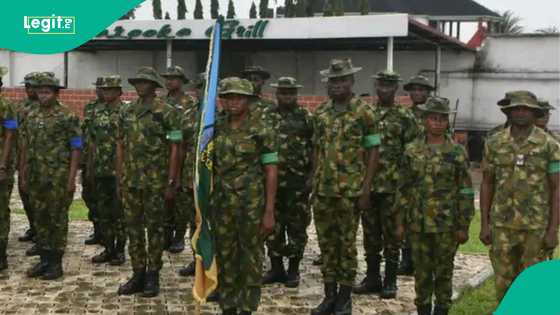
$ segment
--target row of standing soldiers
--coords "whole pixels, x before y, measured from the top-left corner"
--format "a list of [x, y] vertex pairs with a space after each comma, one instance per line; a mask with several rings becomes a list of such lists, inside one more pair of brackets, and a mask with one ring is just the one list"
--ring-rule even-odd
[[[218, 299], [225, 314], [249, 314], [258, 308], [261, 284], [282, 282], [288, 287], [297, 287], [300, 281], [299, 268], [307, 240], [306, 230], [313, 213], [320, 248], [325, 298], [312, 314], [351, 314], [351, 294], [379, 293], [382, 298], [396, 297], [400, 242], [406, 234], [400, 273], [415, 274], [418, 314], [447, 314], [451, 304], [453, 261], [458, 245], [466, 242], [475, 204], [465, 149], [451, 140], [448, 115], [453, 114], [447, 99], [429, 96], [434, 89], [427, 78], [416, 75], [405, 86], [414, 104], [412, 111], [394, 102], [400, 79], [396, 73], [381, 72], [374, 76], [378, 103], [371, 105], [353, 94], [354, 74], [361, 70], [348, 59], [334, 60], [321, 74], [325, 79], [329, 100], [311, 114], [297, 104], [299, 84], [291, 77], [281, 77], [275, 85], [277, 105], [261, 96], [261, 90], [270, 74], [259, 67], [247, 68], [240, 78], [223, 78], [219, 90], [223, 106], [217, 117], [213, 169], [216, 179], [211, 205], [219, 272]], [[121, 102], [121, 77], [112, 75], [96, 82], [100, 98], [86, 107], [83, 126], [56, 98], [61, 85], [48, 72], [26, 76], [26, 86], [39, 97], [25, 119], [17, 109], [14, 123], [6, 110], [3, 140], [17, 129], [20, 191], [35, 200], [26, 210], [35, 233], [41, 260], [27, 274], [47, 279], [61, 277], [67, 220], [67, 211], [80, 152], [83, 148], [83, 196], [93, 215], [96, 238], [106, 249], [91, 260], [96, 263], [124, 264], [124, 246], [127, 235], [134, 276], [119, 288], [119, 294], [158, 295], [162, 251], [182, 252], [185, 234], [194, 217], [192, 182], [193, 150], [199, 102], [181, 90], [187, 80], [181, 67], [175, 66], [160, 76], [152, 68], [141, 68], [131, 82], [140, 98], [131, 104]], [[548, 253], [558, 242], [551, 236], [558, 227], [558, 203], [553, 197], [558, 190], [559, 144], [551, 135], [531, 127], [530, 137], [539, 137], [543, 146], [499, 150], [499, 145], [486, 145], [482, 196], [499, 195], [483, 203], [483, 242], [509, 242], [512, 226], [501, 223], [516, 219], [516, 229], [541, 231], [542, 251]], [[549, 176], [549, 185], [534, 184], [545, 203], [531, 212], [500, 204], [510, 191], [504, 189], [501, 167], [511, 161], [514, 175], [529, 166], [539, 179]], [[498, 299], [522, 269], [536, 260], [521, 261], [527, 258], [495, 253], [496, 244], [492, 243], [491, 257], [498, 276]], [[499, 102], [508, 117], [522, 109], [542, 119], [551, 108], [526, 91], [514, 91]], [[363, 226], [367, 273], [361, 284], [354, 286], [357, 264], [355, 239], [360, 218]], [[519, 120], [507, 120], [511, 125], [488, 140], [489, 144], [501, 134], [503, 145], [513, 145], [509, 133], [517, 132]], [[261, 277], [265, 242], [272, 268]], [[528, 150], [523, 157], [540, 156], [540, 166], [529, 165], [532, 159], [519, 160], [520, 150]], [[165, 99], [156, 97], [156, 88], [166, 86], [169, 92]], [[183, 276], [193, 275], [193, 264], [179, 271]], [[385, 275], [381, 277], [382, 254], [385, 262]], [[289, 258], [287, 273], [282, 258]], [[199, 80], [194, 85], [200, 89], [205, 82]], [[435, 292], [435, 307], [432, 312], [432, 296]]]

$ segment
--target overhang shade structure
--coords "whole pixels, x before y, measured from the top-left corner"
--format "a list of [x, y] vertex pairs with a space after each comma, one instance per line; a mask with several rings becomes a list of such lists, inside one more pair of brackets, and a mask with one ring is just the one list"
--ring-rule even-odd
[[[387, 52], [387, 69], [392, 70], [394, 50], [407, 50], [434, 51], [436, 82], [439, 78], [438, 64], [440, 64], [441, 50], [472, 50], [459, 40], [444, 34], [406, 14], [376, 14], [363, 16], [324, 17], [269, 19], [234, 19], [225, 21], [223, 29], [223, 49], [229, 51], [303, 50], [371, 50]], [[167, 50], [167, 65], [172, 65], [172, 50], [190, 50], [205, 51], [214, 21], [210, 20], [149, 20], [143, 21], [124, 20], [116, 22], [100, 34], [77, 49], [83, 51], [110, 50]]]

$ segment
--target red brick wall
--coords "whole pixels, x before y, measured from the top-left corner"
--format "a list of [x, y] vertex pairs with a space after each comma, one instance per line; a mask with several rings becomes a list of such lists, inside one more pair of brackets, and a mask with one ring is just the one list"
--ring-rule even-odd
[[[60, 91], [60, 100], [77, 114], [81, 117], [83, 112], [83, 108], [86, 103], [95, 98], [95, 90], [91, 89], [65, 89]], [[299, 97], [299, 103], [303, 106], [313, 111], [319, 105], [326, 100], [326, 96], [310, 95], [303, 95]], [[23, 88], [3, 88], [3, 94], [9, 99], [13, 101], [18, 101], [25, 98], [25, 92]], [[129, 101], [134, 99], [137, 97], [135, 91], [125, 91], [121, 99]], [[407, 97], [399, 97], [398, 100], [401, 104], [410, 105], [410, 99]], [[265, 97], [269, 98], [273, 98], [273, 94], [266, 94]], [[365, 100], [371, 102], [373, 98], [369, 97]]]

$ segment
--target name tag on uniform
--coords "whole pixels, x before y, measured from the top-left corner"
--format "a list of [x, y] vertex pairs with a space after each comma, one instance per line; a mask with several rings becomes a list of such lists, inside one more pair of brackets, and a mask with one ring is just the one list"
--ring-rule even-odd
[[525, 155], [519, 154], [516, 157], [516, 166], [524, 166], [525, 164]]

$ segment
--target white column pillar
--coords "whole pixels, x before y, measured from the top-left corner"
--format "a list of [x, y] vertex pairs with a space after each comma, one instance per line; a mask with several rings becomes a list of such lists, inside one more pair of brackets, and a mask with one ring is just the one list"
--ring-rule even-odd
[[173, 65], [172, 54], [172, 41], [173, 40], [170, 39], [166, 40], [166, 67], [170, 67]]
[[392, 37], [388, 37], [387, 48], [387, 70], [389, 71], [393, 71], [394, 69], [394, 38]]

